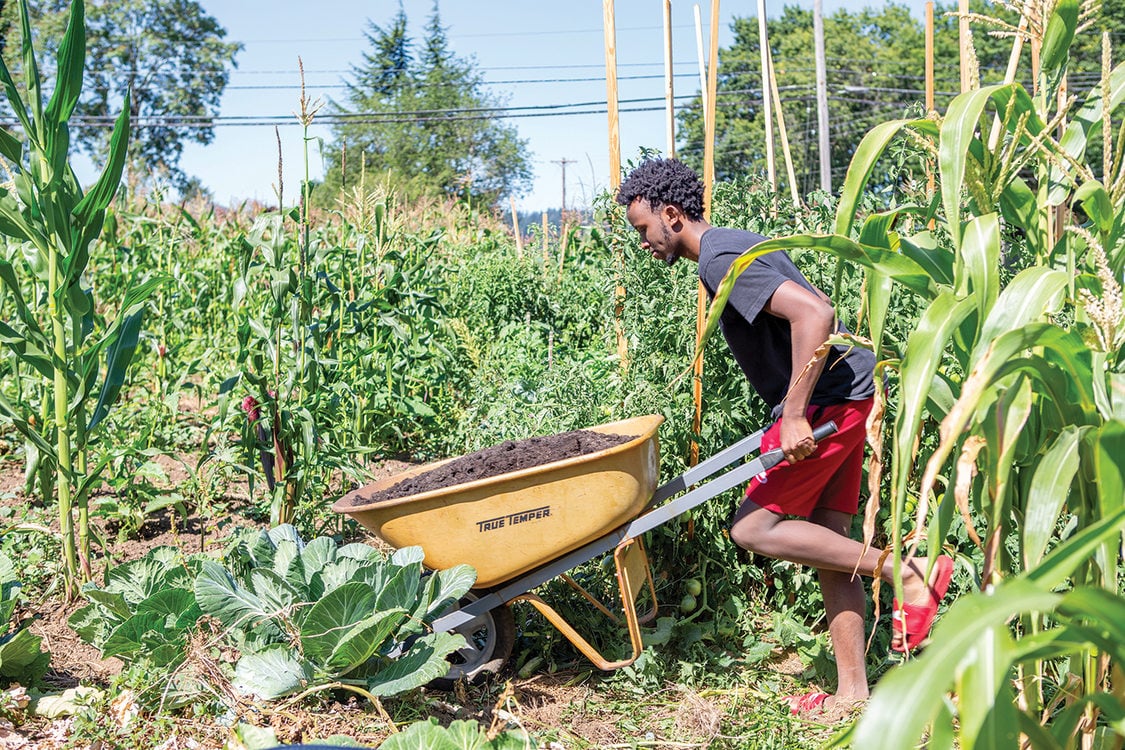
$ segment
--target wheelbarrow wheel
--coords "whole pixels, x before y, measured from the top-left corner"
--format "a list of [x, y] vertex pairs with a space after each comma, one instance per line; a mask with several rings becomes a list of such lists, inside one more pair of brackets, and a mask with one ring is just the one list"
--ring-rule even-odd
[[[458, 680], [474, 684], [499, 671], [510, 657], [515, 642], [515, 625], [513, 613], [508, 605], [501, 605], [488, 611], [452, 631], [463, 635], [467, 642], [466, 646], [447, 657], [452, 666], [445, 677], [436, 679], [428, 683], [428, 687], [441, 690], [451, 690]], [[461, 607], [480, 598], [471, 591], [460, 602]]]

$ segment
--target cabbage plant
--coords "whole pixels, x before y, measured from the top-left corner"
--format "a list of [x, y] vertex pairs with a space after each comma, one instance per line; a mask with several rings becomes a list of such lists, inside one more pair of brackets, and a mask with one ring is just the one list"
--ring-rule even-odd
[[445, 675], [449, 667], [446, 657], [466, 644], [458, 634], [426, 632], [426, 626], [469, 591], [476, 578], [475, 571], [465, 564], [423, 576], [421, 547], [403, 548], [387, 558], [370, 546], [359, 544], [338, 545], [329, 537], [318, 537], [305, 544], [291, 525], [282, 525], [238, 542], [226, 556], [227, 566], [205, 559], [193, 588], [201, 611], [225, 625], [224, 637], [241, 651], [232, 679], [236, 689], [266, 700], [332, 688], [348, 689], [371, 697], [392, 695], [418, 687]]

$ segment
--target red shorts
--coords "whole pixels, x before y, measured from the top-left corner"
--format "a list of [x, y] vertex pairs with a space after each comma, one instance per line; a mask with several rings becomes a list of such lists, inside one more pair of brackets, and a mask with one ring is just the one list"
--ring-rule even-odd
[[[838, 431], [818, 443], [816, 452], [795, 464], [785, 461], [751, 480], [745, 495], [758, 506], [779, 514], [808, 518], [815, 509], [823, 508], [853, 515], [857, 513], [862, 476], [867, 417], [873, 405], [873, 397], [862, 401], [851, 401], [831, 406], [809, 406], [806, 414], [814, 428], [830, 420], [835, 421]], [[780, 420], [769, 427], [762, 437], [761, 452], [780, 447]]]

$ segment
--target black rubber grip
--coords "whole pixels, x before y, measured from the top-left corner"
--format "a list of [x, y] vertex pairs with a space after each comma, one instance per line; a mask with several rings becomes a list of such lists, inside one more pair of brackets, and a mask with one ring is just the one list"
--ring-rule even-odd
[[[760, 459], [764, 469], [771, 469], [785, 459], [781, 448], [776, 448], [761, 454]], [[838, 428], [835, 422], [831, 420], [820, 425], [813, 429], [812, 434], [815, 441], [819, 442], [825, 438], [837, 432]]]

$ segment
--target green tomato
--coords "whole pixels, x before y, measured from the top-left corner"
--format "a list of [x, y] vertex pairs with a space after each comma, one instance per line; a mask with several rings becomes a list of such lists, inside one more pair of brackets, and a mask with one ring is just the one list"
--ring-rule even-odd
[[697, 579], [691, 578], [684, 581], [684, 588], [687, 594], [697, 597], [702, 593], [702, 583]]
[[680, 611], [685, 614], [692, 612], [696, 608], [697, 604], [696, 597], [689, 593], [690, 594], [685, 594], [680, 603]]

